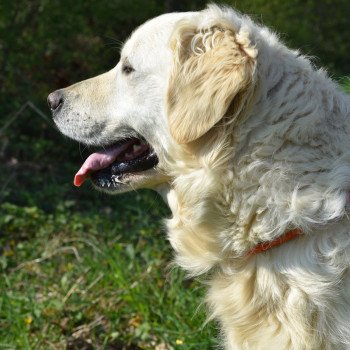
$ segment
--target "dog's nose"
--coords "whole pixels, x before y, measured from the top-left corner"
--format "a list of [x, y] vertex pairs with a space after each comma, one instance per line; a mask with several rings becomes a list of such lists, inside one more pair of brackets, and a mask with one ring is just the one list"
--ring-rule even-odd
[[52, 112], [56, 110], [62, 105], [64, 100], [63, 97], [63, 93], [61, 90], [57, 90], [51, 93], [50, 93], [47, 99], [48, 105]]

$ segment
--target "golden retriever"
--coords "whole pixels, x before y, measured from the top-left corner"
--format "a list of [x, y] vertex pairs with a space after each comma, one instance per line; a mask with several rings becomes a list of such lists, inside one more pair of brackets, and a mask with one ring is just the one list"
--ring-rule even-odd
[[229, 8], [212, 5], [203, 11], [166, 14], [149, 21], [137, 29], [123, 47], [119, 63], [110, 72], [49, 94], [48, 101], [56, 124], [62, 133], [84, 144], [101, 146], [102, 150], [90, 155], [76, 174], [75, 183], [79, 187], [88, 177], [98, 189], [113, 194], [143, 187], [153, 188], [161, 193], [171, 208], [172, 218], [167, 220], [168, 238], [176, 253], [176, 262], [193, 276], [207, 274], [209, 289], [206, 299], [211, 316], [220, 322], [226, 349], [280, 350], [293, 349], [350, 349], [350, 225], [347, 213], [350, 200], [350, 100], [323, 70], [317, 70], [307, 58], [285, 46], [270, 30]]

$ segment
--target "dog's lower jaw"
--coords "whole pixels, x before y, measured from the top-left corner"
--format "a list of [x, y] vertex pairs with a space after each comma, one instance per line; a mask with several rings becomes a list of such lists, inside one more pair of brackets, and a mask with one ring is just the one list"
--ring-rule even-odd
[[157, 191], [158, 187], [166, 186], [166, 182], [168, 181], [168, 177], [161, 172], [155, 169], [151, 169], [140, 173], [129, 174], [126, 176], [120, 177], [119, 179], [115, 179], [113, 185], [109, 186], [101, 186], [93, 181], [93, 185], [96, 190], [103, 192], [108, 194], [115, 195], [132, 191], [140, 189], [151, 189]]

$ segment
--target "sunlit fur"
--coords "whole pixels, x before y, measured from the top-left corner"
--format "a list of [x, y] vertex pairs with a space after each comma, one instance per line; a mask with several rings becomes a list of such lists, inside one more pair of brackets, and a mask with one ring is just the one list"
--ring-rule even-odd
[[[249, 18], [238, 15], [231, 10], [211, 7], [186, 31], [182, 22], [175, 31], [177, 45], [173, 45], [175, 61], [169, 88], [170, 100], [169, 124], [175, 139], [186, 140], [182, 133], [189, 133], [189, 143], [170, 152], [169, 167], [174, 182], [167, 198], [174, 217], [167, 222], [169, 239], [177, 254], [175, 261], [193, 276], [208, 272], [210, 288], [207, 298], [212, 317], [220, 320], [227, 349], [314, 349], [350, 349], [350, 226], [346, 212], [349, 198], [350, 182], [350, 99], [329, 79], [324, 71], [315, 69], [308, 59], [287, 48], [268, 29], [254, 25]], [[245, 257], [245, 252], [260, 242], [272, 240], [296, 226], [305, 234], [296, 240], [256, 256]], [[242, 80], [247, 96], [243, 107], [232, 113], [230, 107], [224, 117], [221, 113], [228, 106], [219, 98], [210, 98], [209, 94], [216, 91], [225, 97], [234, 95], [240, 88]], [[210, 68], [210, 60], [216, 60], [216, 44], [221, 48], [220, 57], [233, 55], [240, 33], [244, 33], [246, 48], [238, 51], [238, 62], [230, 68], [214, 62], [215, 66]], [[215, 38], [217, 28], [227, 28], [227, 23], [231, 23], [231, 46]], [[193, 142], [196, 133], [200, 136], [215, 123], [215, 127], [206, 135]], [[192, 83], [200, 74], [204, 76], [191, 92]], [[183, 51], [188, 58], [179, 59]], [[174, 123], [173, 118], [181, 120]]]
[[[350, 349], [350, 226], [348, 216], [350, 185], [350, 100], [323, 70], [317, 70], [307, 58], [283, 45], [272, 32], [229, 8], [210, 6], [202, 12], [167, 14], [149, 21], [135, 31], [122, 50], [121, 60], [116, 67], [106, 74], [63, 90], [65, 99], [61, 111], [55, 115], [55, 123], [68, 136], [88, 144], [110, 144], [121, 138], [141, 134], [159, 155], [159, 165], [153, 170], [160, 176], [131, 184], [131, 189], [156, 184], [171, 208], [172, 217], [167, 220], [168, 238], [175, 251], [175, 261], [192, 276], [205, 274], [209, 288], [206, 299], [209, 310], [209, 319], [217, 319], [221, 325], [223, 342], [227, 350], [339, 350]], [[258, 255], [247, 257], [245, 253], [259, 243], [273, 240], [293, 228], [299, 228], [304, 234], [296, 239]], [[122, 67], [125, 59], [135, 70], [127, 75], [123, 74]]]
[[187, 143], [197, 139], [203, 135], [223, 117], [230, 105], [234, 106], [235, 113], [231, 110], [230, 117], [231, 121], [242, 112], [245, 102], [250, 95], [253, 86], [256, 51], [251, 45], [247, 33], [241, 30], [238, 34], [230, 22], [208, 23], [206, 27], [199, 29], [197, 24], [190, 20], [185, 20], [177, 25], [172, 40], [172, 44], [175, 55], [175, 68], [169, 82], [168, 99], [168, 114], [170, 130], [175, 140], [179, 143]]

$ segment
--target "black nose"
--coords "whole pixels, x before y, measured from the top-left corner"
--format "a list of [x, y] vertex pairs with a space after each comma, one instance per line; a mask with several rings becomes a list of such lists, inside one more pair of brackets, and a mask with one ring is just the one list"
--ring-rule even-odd
[[52, 112], [56, 110], [62, 105], [64, 100], [63, 98], [63, 94], [61, 90], [57, 90], [51, 93], [50, 93], [47, 99], [48, 105]]

